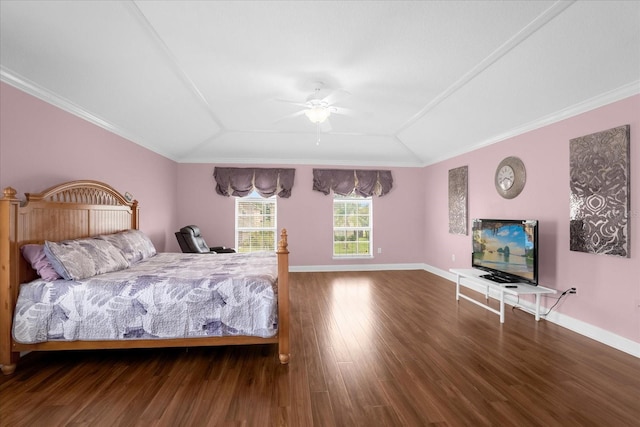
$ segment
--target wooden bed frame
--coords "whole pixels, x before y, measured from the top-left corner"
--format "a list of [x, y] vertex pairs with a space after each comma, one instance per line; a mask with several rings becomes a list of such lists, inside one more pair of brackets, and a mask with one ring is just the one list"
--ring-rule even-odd
[[289, 362], [289, 323], [288, 254], [286, 229], [282, 230], [277, 250], [278, 268], [278, 311], [279, 323], [277, 336], [270, 338], [245, 336], [223, 337], [94, 341], [55, 341], [33, 344], [21, 344], [14, 341], [12, 335], [13, 315], [17, 300], [20, 284], [36, 279], [38, 275], [21, 255], [20, 247], [26, 244], [88, 237], [100, 234], [107, 234], [129, 229], [139, 229], [139, 210], [137, 201], [130, 201], [108, 185], [97, 181], [83, 180], [57, 185], [37, 194], [26, 194], [26, 201], [22, 203], [16, 196], [16, 189], [6, 187], [0, 200], [0, 362], [4, 375], [14, 373], [21, 352], [28, 351], [180, 347], [258, 344], [272, 343], [278, 345], [279, 358], [282, 365]]

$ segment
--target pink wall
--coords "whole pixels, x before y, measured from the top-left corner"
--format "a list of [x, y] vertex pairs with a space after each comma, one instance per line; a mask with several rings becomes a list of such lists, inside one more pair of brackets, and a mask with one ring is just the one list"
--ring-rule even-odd
[[[471, 237], [448, 234], [447, 193], [448, 170], [465, 165], [469, 167], [469, 218], [531, 218], [540, 220], [540, 285], [561, 290], [576, 286], [577, 295], [570, 295], [555, 309], [561, 313], [640, 343], [640, 184], [636, 166], [640, 165], [640, 95], [629, 98], [557, 123], [428, 167], [425, 171], [425, 182], [431, 183], [426, 189], [425, 263], [441, 269], [470, 267]], [[629, 123], [631, 130], [631, 204], [630, 221], [631, 259], [569, 251], [569, 140], [578, 137]], [[505, 200], [496, 193], [493, 182], [495, 167], [506, 156], [519, 156], [526, 165], [527, 181], [523, 192], [515, 199]], [[452, 253], [457, 258], [452, 262]]]
[[[392, 168], [394, 186], [391, 192], [382, 197], [373, 197], [373, 219], [374, 259], [332, 260], [332, 197], [312, 190], [312, 166], [296, 165], [295, 182], [290, 199], [278, 198], [278, 227], [288, 229], [291, 266], [303, 266], [371, 264], [402, 264], [423, 262], [424, 242], [420, 237], [424, 234], [424, 212], [422, 206], [423, 168]], [[215, 193], [215, 182], [212, 175], [215, 166], [232, 166], [228, 165], [194, 164], [179, 164], [178, 169], [178, 192], [177, 201], [180, 208], [178, 216], [180, 225], [198, 224], [209, 245], [234, 246], [234, 225], [235, 205], [234, 198], [221, 196]], [[293, 167], [289, 165], [269, 165], [273, 167]], [[382, 248], [382, 254], [377, 254], [377, 248]], [[267, 167], [264, 165], [242, 165], [247, 166]]]
[[[640, 164], [640, 97], [639, 95], [425, 168], [391, 168], [395, 182], [391, 193], [374, 201], [374, 247], [383, 249], [370, 260], [334, 261], [331, 255], [331, 228], [332, 198], [312, 190], [312, 166], [296, 166], [296, 179], [292, 198], [279, 200], [279, 226], [288, 228], [292, 266], [334, 266], [360, 264], [426, 264], [443, 270], [470, 265], [470, 237], [448, 234], [448, 169], [469, 165], [469, 217], [535, 218], [540, 221], [540, 276], [542, 285], [562, 290], [575, 286], [579, 293], [568, 297], [556, 308], [558, 312], [640, 343], [640, 259], [637, 248], [640, 241], [640, 187], [636, 173], [632, 172], [630, 225], [632, 246], [631, 259], [569, 252], [569, 139], [625, 124], [631, 124], [631, 168]], [[95, 179], [111, 184], [119, 191], [132, 193], [141, 203], [141, 229], [147, 233], [160, 251], [179, 251], [173, 232], [182, 225], [193, 223], [200, 225], [210, 244], [234, 245], [234, 199], [215, 195], [212, 164], [178, 164], [0, 82], [0, 187], [13, 186], [21, 197], [24, 192], [36, 192], [63, 181], [78, 179]], [[494, 191], [493, 180], [495, 168], [502, 158], [512, 155], [520, 157], [527, 167], [527, 183], [522, 193], [512, 201], [503, 199]]]
[[122, 193], [129, 191], [140, 202], [141, 210], [140, 226], [151, 238], [159, 250], [163, 250], [168, 241], [172, 242], [176, 239], [169, 231], [176, 222], [177, 207], [174, 202], [176, 175], [176, 163], [10, 86], [0, 82], [0, 189], [10, 186], [16, 189], [22, 199], [25, 192], [39, 192], [51, 186], [70, 180], [89, 179], [101, 181], [113, 186]]

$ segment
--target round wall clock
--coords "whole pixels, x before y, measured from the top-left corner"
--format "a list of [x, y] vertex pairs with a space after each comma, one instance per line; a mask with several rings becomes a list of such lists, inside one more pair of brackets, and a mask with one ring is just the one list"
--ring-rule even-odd
[[524, 164], [518, 157], [507, 157], [501, 161], [496, 170], [494, 179], [497, 192], [503, 197], [507, 199], [515, 198], [523, 190], [526, 180], [526, 172]]

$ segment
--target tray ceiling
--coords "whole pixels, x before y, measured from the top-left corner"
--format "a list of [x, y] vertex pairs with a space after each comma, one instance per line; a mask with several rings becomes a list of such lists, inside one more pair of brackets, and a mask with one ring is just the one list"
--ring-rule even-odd
[[[280, 163], [421, 166], [440, 161], [640, 92], [640, 2], [606, 1], [451, 1], [447, 2], [361, 1], [121, 1], [1, 1], [0, 6], [1, 32], [1, 79], [6, 82], [178, 162], [235, 163]], [[323, 83], [322, 94], [336, 98], [335, 106], [352, 111], [350, 115], [330, 114], [330, 129], [312, 123], [303, 115], [288, 117], [304, 108], [287, 101], [303, 104], [319, 82]]]

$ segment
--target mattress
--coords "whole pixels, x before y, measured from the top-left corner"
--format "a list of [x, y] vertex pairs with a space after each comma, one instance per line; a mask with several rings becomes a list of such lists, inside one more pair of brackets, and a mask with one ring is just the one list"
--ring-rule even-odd
[[29, 344], [50, 341], [161, 339], [241, 335], [263, 337], [273, 337], [277, 331], [277, 255], [272, 252], [257, 252], [246, 254], [204, 254], [158, 253], [123, 270], [98, 275], [82, 280], [62, 280], [48, 281], [40, 279], [21, 285], [14, 316], [13, 337], [19, 343]]

